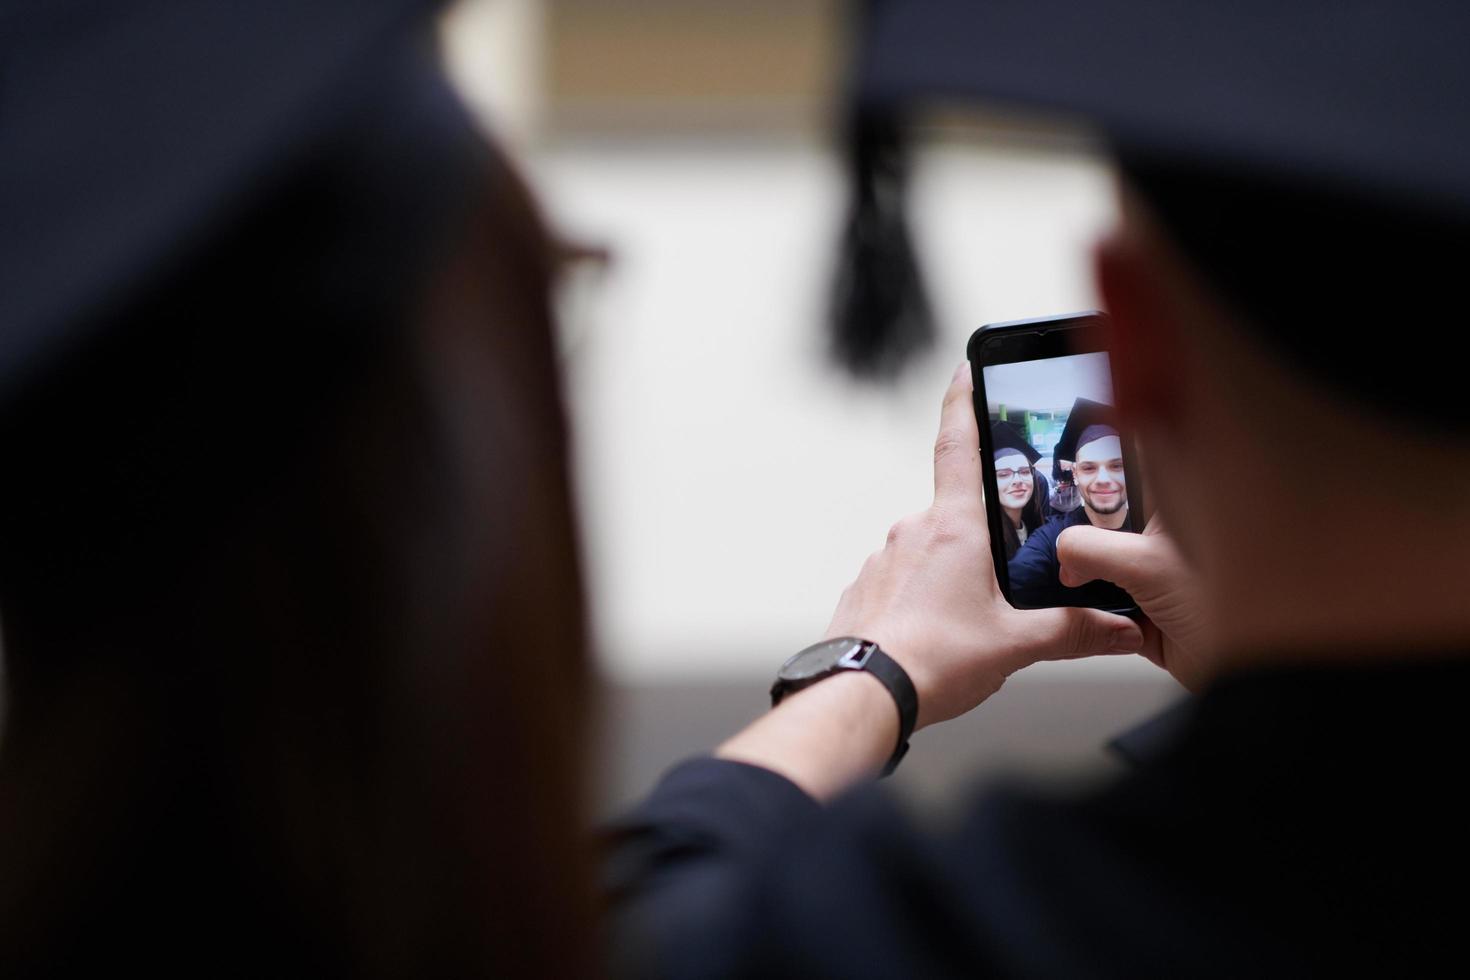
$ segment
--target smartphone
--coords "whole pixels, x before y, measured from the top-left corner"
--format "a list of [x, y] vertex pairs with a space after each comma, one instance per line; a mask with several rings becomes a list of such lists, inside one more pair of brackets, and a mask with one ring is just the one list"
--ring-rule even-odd
[[1109, 321], [1104, 313], [1091, 311], [985, 325], [973, 334], [966, 349], [974, 383], [974, 406], [980, 431], [984, 494], [996, 575], [1003, 594], [1017, 608], [1087, 606], [1125, 614], [1137, 614], [1136, 602], [1118, 586], [1098, 580], [1076, 588], [1060, 584], [1056, 548], [1057, 535], [1070, 526], [1089, 524], [1125, 533], [1140, 533], [1144, 525], [1143, 491], [1131, 438], [1119, 425], [1114, 406], [1109, 346]]

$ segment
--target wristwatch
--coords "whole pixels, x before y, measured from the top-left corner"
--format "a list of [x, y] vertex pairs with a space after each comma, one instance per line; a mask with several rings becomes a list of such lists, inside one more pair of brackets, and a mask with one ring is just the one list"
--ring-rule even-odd
[[865, 671], [879, 680], [894, 698], [899, 713], [899, 734], [896, 748], [880, 775], [886, 776], [892, 773], [908, 750], [908, 742], [916, 722], [918, 706], [917, 692], [906, 672], [874, 642], [854, 637], [840, 637], [815, 644], [795, 654], [781, 666], [771, 690], [772, 706], [778, 705], [785, 696], [843, 671]]

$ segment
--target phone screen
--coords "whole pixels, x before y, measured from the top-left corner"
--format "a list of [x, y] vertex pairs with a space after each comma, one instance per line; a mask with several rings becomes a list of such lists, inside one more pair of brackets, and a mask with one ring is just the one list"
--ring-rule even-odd
[[1125, 433], [1121, 432], [1115, 412], [1108, 353], [1096, 351], [984, 365], [982, 386], [989, 427], [983, 442], [991, 525], [998, 574], [1009, 600], [1018, 607], [1086, 606], [1123, 611], [1136, 608], [1132, 598], [1111, 583], [1093, 582], [1077, 588], [1063, 586], [1058, 574], [1057, 538], [1065, 528], [1086, 524], [1126, 533], [1142, 531], [1143, 515], [1131, 506], [1139, 495], [1124, 460], [1131, 455]]

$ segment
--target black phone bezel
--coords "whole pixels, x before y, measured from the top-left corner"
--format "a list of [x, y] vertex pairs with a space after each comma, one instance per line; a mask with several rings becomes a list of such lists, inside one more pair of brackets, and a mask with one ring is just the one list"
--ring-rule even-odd
[[[1110, 321], [1105, 313], [1095, 310], [983, 325], [971, 335], [966, 350], [974, 386], [973, 407], [979, 431], [984, 495], [995, 575], [1003, 595], [1013, 606], [1001, 527], [1002, 511], [992, 489], [996, 484], [993, 446], [990, 428], [988, 402], [984, 387], [983, 367], [1078, 354], [1101, 352], [1110, 353]], [[1143, 481], [1132, 439], [1126, 431], [1120, 433], [1125, 470], [1129, 476], [1127, 496], [1130, 513], [1146, 515]], [[1108, 612], [1134, 616], [1140, 613], [1136, 603], [1106, 608]], [[1021, 606], [1016, 608], [1050, 608]]]

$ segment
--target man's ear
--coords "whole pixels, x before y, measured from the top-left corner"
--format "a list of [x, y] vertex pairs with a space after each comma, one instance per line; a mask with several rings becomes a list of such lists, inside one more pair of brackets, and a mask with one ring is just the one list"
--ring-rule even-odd
[[1179, 417], [1187, 370], [1179, 332], [1186, 328], [1170, 300], [1168, 269], [1162, 268], [1135, 237], [1125, 229], [1114, 231], [1098, 243], [1093, 253], [1096, 282], [1112, 322], [1112, 368], [1115, 381], [1114, 398], [1123, 421], [1135, 429], [1169, 428]]

